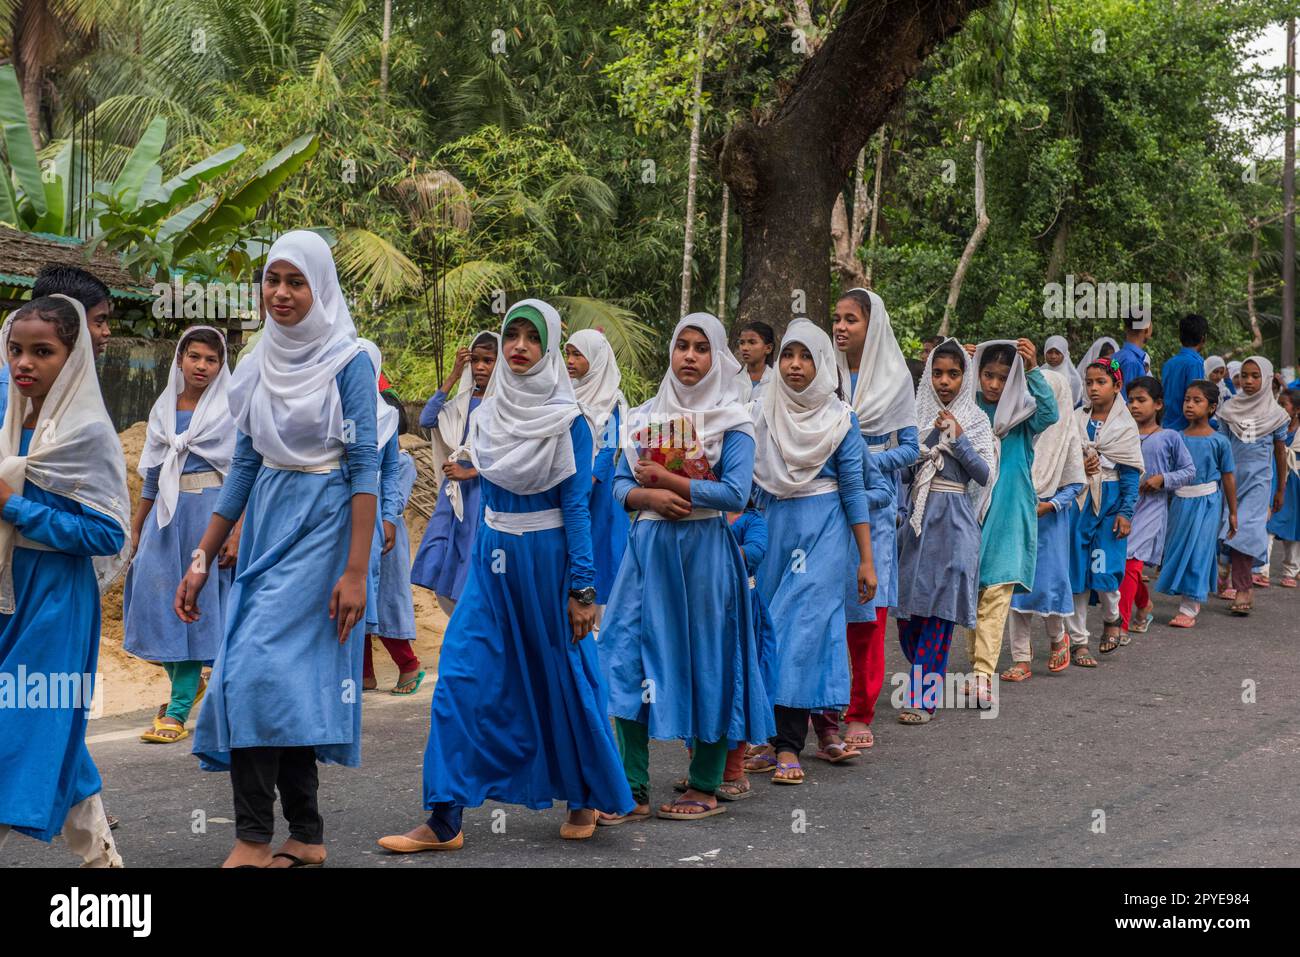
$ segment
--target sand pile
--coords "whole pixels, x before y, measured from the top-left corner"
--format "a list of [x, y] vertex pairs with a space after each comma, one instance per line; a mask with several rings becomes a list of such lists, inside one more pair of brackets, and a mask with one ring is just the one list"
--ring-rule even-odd
[[[102, 601], [102, 629], [98, 671], [103, 677], [100, 688], [103, 715], [114, 715], [155, 708], [169, 697], [169, 684], [161, 667], [131, 656], [123, 650], [122, 595], [124, 582], [120, 579], [104, 595]], [[418, 633], [415, 649], [429, 673], [428, 680], [435, 674], [446, 619], [431, 592], [414, 586], [413, 593]], [[139, 422], [119, 434], [126, 462], [133, 512], [138, 504], [142, 481], [136, 470], [145, 439], [147, 423]], [[397, 671], [384, 649], [376, 641], [374, 659], [380, 688], [388, 688], [395, 682]], [[408, 508], [406, 519], [412, 552], [417, 548], [427, 523], [424, 517]], [[404, 448], [409, 437], [417, 447], [422, 441], [416, 436], [403, 436]], [[424, 465], [423, 456], [416, 456], [417, 464]]]

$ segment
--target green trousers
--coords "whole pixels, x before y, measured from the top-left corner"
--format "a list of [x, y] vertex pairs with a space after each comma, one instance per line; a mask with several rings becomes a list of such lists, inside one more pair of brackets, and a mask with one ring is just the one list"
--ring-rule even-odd
[[[626, 777], [634, 798], [639, 805], [648, 803], [649, 795], [649, 740], [647, 726], [639, 722], [616, 718], [616, 737]], [[728, 743], [725, 739], [707, 744], [696, 739], [693, 745], [693, 752], [689, 767], [688, 784], [691, 789], [710, 794], [714, 793], [722, 782], [728, 750]]]
[[164, 662], [163, 666], [171, 682], [171, 697], [165, 715], [184, 724], [188, 720], [199, 687], [202, 668], [202, 661], [183, 661], [181, 662]]

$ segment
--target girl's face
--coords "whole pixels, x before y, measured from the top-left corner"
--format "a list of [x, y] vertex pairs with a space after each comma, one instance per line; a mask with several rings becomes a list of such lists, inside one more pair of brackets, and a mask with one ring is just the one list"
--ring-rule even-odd
[[268, 265], [263, 275], [262, 286], [262, 297], [268, 313], [272, 319], [282, 326], [293, 326], [301, 322], [311, 309], [314, 299], [306, 278], [296, 266], [284, 261], [277, 261]]
[[1108, 411], [1113, 404], [1118, 391], [1111, 376], [1097, 368], [1089, 367], [1086, 371], [1085, 386], [1092, 407], [1095, 411], [1104, 412]]
[[994, 362], [989, 362], [980, 369], [980, 386], [985, 401], [991, 404], [997, 404], [1004, 389], [1011, 370], [1010, 366], [1004, 363]]
[[860, 304], [851, 298], [846, 298], [838, 301], [835, 308], [833, 327], [833, 336], [836, 347], [839, 351], [859, 356], [864, 348], [869, 321]]
[[1128, 392], [1128, 407], [1138, 426], [1145, 426], [1156, 419], [1164, 403], [1155, 400], [1145, 389], [1137, 388], [1130, 388]]
[[1217, 383], [1222, 381], [1226, 375], [1226, 367], [1218, 367], [1208, 374], [1208, 379], [1213, 382]]
[[586, 376], [590, 368], [590, 364], [586, 357], [577, 349], [570, 344], [566, 344], [564, 348], [567, 371], [571, 379], [578, 380]]
[[1106, 358], [1110, 356], [1115, 352], [1115, 348], [1108, 343], [1102, 345], [1099, 354], [1099, 358]]
[[692, 327], [685, 327], [675, 341], [671, 361], [672, 372], [683, 385], [692, 386], [699, 383], [711, 368], [712, 360], [710, 343], [703, 331]]
[[1263, 384], [1262, 373], [1259, 366], [1254, 361], [1248, 361], [1243, 364], [1239, 374], [1239, 388], [1244, 394], [1249, 396], [1258, 393]]
[[530, 320], [520, 318], [511, 322], [503, 334], [502, 349], [512, 371], [523, 374], [533, 368], [541, 358], [543, 352], [540, 333]]
[[474, 346], [471, 352], [470, 365], [472, 378], [475, 388], [479, 390], [485, 389], [497, 361], [497, 352], [495, 348], [485, 345]]
[[1060, 366], [1064, 359], [1064, 354], [1059, 350], [1054, 348], [1046, 350], [1045, 357], [1046, 361], [1049, 366], [1054, 368]]
[[37, 316], [17, 320], [11, 325], [8, 346], [8, 359], [12, 381], [24, 397], [31, 399], [43, 399], [48, 393], [70, 355], [70, 350], [58, 337], [54, 324]]
[[804, 391], [812, 381], [816, 373], [814, 358], [810, 351], [801, 343], [796, 342], [783, 347], [779, 360], [780, 373], [785, 384], [798, 394]]
[[188, 343], [178, 361], [187, 387], [192, 390], [203, 391], [216, 377], [220, 371], [221, 358], [218, 352], [202, 342], [194, 341]]
[[740, 361], [749, 368], [755, 369], [766, 364], [767, 357], [773, 350], [775, 346], [767, 344], [759, 333], [752, 330], [745, 330], [740, 335], [738, 341], [738, 350]]
[[934, 358], [931, 367], [931, 379], [932, 385], [940, 401], [945, 405], [950, 405], [959, 395], [964, 377], [964, 369], [953, 357], [944, 355]]
[[1211, 413], [1211, 407], [1209, 401], [1200, 389], [1189, 388], [1185, 394], [1183, 405], [1183, 416], [1192, 424], [1197, 424], [1208, 419]]

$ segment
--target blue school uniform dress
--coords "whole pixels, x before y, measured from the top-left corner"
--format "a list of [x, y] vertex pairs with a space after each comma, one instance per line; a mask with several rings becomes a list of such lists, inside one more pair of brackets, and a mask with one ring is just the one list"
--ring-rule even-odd
[[[906, 520], [899, 530], [899, 562], [897, 618], [932, 617], [974, 628], [978, 603], [981, 530], [970, 497], [963, 492], [944, 492], [931, 487], [918, 537]], [[953, 453], [942, 453], [942, 467], [935, 477], [965, 485], [971, 481], [982, 484], [989, 479], [989, 464], [979, 455], [964, 432], [953, 444]], [[938, 429], [931, 429], [923, 443], [928, 450], [938, 444], [942, 437]], [[909, 481], [915, 469], [908, 468]], [[909, 516], [914, 504], [909, 502]]]
[[[1116, 479], [1101, 481], [1100, 509], [1095, 511], [1090, 490], [1073, 514], [1072, 545], [1070, 552], [1070, 573], [1072, 590], [1076, 594], [1092, 591], [1109, 592], [1117, 591], [1124, 576], [1127, 558], [1127, 540], [1116, 536], [1113, 530], [1115, 518], [1121, 515], [1132, 520], [1139, 494], [1140, 469], [1122, 464], [1115, 467]], [[1094, 439], [1100, 423], [1090, 418], [1087, 428], [1088, 439]]]
[[1145, 476], [1163, 475], [1163, 489], [1153, 492], [1141, 493], [1133, 515], [1131, 531], [1127, 543], [1127, 559], [1140, 561], [1147, 565], [1161, 565], [1165, 549], [1169, 504], [1176, 490], [1189, 484], [1195, 479], [1196, 467], [1180, 433], [1165, 428], [1140, 437]]
[[1050, 504], [1053, 509], [1037, 519], [1037, 541], [1033, 586], [1030, 591], [1014, 593], [1010, 607], [1017, 611], [1039, 615], [1067, 615], [1073, 612], [1073, 593], [1070, 575], [1070, 561], [1072, 526], [1077, 508], [1076, 497], [1085, 488], [1080, 482], [1061, 486], [1053, 496], [1037, 500]]
[[335, 378], [345, 421], [354, 422], [354, 441], [340, 452], [339, 468], [321, 473], [272, 468], [265, 463], [246, 433], [238, 432], [235, 454], [215, 512], [232, 522], [244, 515], [235, 580], [231, 590], [225, 631], [195, 728], [193, 750], [204, 770], [228, 771], [232, 748], [315, 746], [317, 761], [354, 767], [360, 764], [360, 695], [366, 622], [360, 620], [340, 645], [335, 621], [328, 616], [331, 593], [346, 567], [351, 533], [351, 499], [356, 494], [378, 495], [374, 368], [364, 352], [358, 352]]
[[[1300, 541], [1300, 475], [1293, 469], [1288, 469], [1285, 488], [1283, 508], [1269, 518], [1267, 525], [1268, 533], [1283, 541]], [[1289, 449], [1296, 432], [1286, 432], [1286, 441]]]
[[1219, 422], [1219, 431], [1230, 443], [1236, 468], [1238, 530], [1234, 537], [1228, 541], [1228, 517], [1226, 509], [1223, 510], [1219, 536], [1225, 550], [1233, 550], [1251, 558], [1254, 564], [1262, 564], [1268, 560], [1268, 534], [1267, 527], [1273, 494], [1273, 476], [1274, 462], [1273, 441], [1286, 441], [1287, 427], [1285, 423], [1272, 432], [1260, 436], [1248, 443], [1237, 438], [1226, 422]]
[[1161, 381], [1164, 397], [1164, 409], [1162, 424], [1165, 429], [1180, 432], [1187, 427], [1187, 421], [1183, 415], [1182, 409], [1187, 387], [1193, 381], [1206, 378], [1204, 358], [1197, 350], [1184, 346], [1172, 357], [1163, 364], [1161, 371]]
[[767, 554], [769, 543], [769, 535], [766, 522], [761, 512], [753, 507], [747, 507], [731, 525], [731, 531], [741, 549], [747, 571], [749, 575], [748, 584], [752, 618], [754, 626], [759, 664], [765, 688], [774, 687], [777, 661], [777, 646], [775, 632], [767, 605], [757, 584], [757, 572]]
[[[590, 495], [590, 505], [596, 596], [596, 604], [606, 604], [623, 557], [630, 528], [630, 517], [613, 495], [613, 483], [617, 460], [623, 454], [616, 443], [602, 442], [592, 467], [593, 482]], [[621, 417], [619, 409], [615, 407], [604, 430], [606, 436], [620, 436]]]
[[1236, 470], [1230, 442], [1219, 432], [1204, 436], [1189, 435], [1184, 432], [1181, 437], [1195, 465], [1194, 480], [1174, 495], [1169, 506], [1168, 531], [1160, 574], [1154, 588], [1161, 593], [1182, 596], [1198, 602], [1204, 602], [1215, 585], [1217, 567], [1216, 544], [1223, 507], [1221, 477]]
[[[457, 520], [450, 501], [440, 488], [434, 512], [430, 518], [415, 556], [410, 574], [410, 582], [454, 601], [458, 601], [468, 578], [471, 548], [479, 524], [481, 511], [479, 479], [475, 477], [459, 482], [462, 505], [462, 520]], [[440, 390], [429, 400], [420, 416], [420, 427], [433, 429], [447, 399], [447, 395]], [[481, 401], [481, 397], [473, 396], [469, 400], [465, 431], [461, 438], [462, 443], [468, 434], [470, 421]], [[472, 464], [463, 459], [460, 464], [467, 466]]]
[[[649, 736], [655, 739], [761, 741], [775, 735], [774, 717], [762, 678], [744, 561], [726, 522], [725, 513], [743, 510], [750, 497], [755, 441], [743, 432], [727, 431], [713, 472], [718, 481], [691, 480], [691, 499], [694, 510], [715, 510], [723, 514], [673, 521], [651, 519], [640, 513], [633, 521], [625, 554], [607, 606], [599, 641], [602, 668], [609, 686], [609, 716], [647, 724]], [[614, 483], [614, 497], [622, 504], [637, 484], [625, 454], [619, 457]]]
[[[170, 523], [160, 530], [154, 511], [145, 518], [137, 551], [126, 577], [123, 595], [123, 650], [142, 659], [160, 662], [213, 661], [222, 639], [234, 569], [217, 567], [198, 599], [199, 620], [190, 624], [180, 621], [172, 606], [177, 586], [190, 565], [221, 494], [220, 484], [192, 491], [180, 491]], [[180, 474], [221, 478], [205, 459], [191, 451]], [[160, 465], [147, 470], [140, 496], [144, 499], [157, 499]], [[176, 409], [176, 433], [187, 431], [194, 412]]]
[[[100, 636], [100, 594], [91, 557], [117, 554], [125, 544], [125, 535], [117, 520], [27, 482], [22, 495], [12, 494], [0, 515], [33, 545], [18, 544], [13, 552], [14, 615], [0, 615], [0, 823], [47, 843], [62, 830], [69, 808], [102, 791], [101, 779], [84, 741], [97, 664]], [[34, 430], [23, 428], [19, 454], [27, 455]], [[35, 676], [43, 676], [45, 692], [37, 699]], [[56, 682], [50, 676], [69, 676]]]
[[[795, 709], [836, 710], [848, 705], [851, 679], [845, 642], [846, 624], [841, 572], [847, 558], [858, 553], [850, 525], [870, 523], [870, 514], [863, 479], [865, 469], [879, 474], [872, 457], [867, 457], [855, 414], [851, 416], [850, 430], [812, 482], [819, 493], [781, 499], [756, 486], [755, 501], [763, 509], [769, 536], [768, 556], [757, 572], [758, 588], [770, 610], [777, 641], [778, 657], [774, 684], [766, 687], [771, 704]], [[874, 621], [874, 601], [867, 606]]]
[[380, 635], [384, 637], [401, 637], [384, 635], [379, 629], [379, 600], [384, 539], [383, 521], [387, 520], [396, 525], [394, 509], [398, 508], [396, 515], [400, 519], [401, 498], [399, 492], [401, 465], [398, 437], [395, 432], [379, 452], [379, 472], [378, 477], [379, 497], [377, 503], [374, 534], [372, 539], [367, 578], [367, 602], [365, 612], [367, 634]]
[[417, 637], [415, 614], [409, 577], [411, 560], [408, 534], [403, 514], [417, 477], [417, 468], [412, 457], [407, 452], [399, 452], [395, 491], [384, 498], [382, 517], [395, 525], [395, 544], [389, 552], [380, 555], [376, 623], [374, 633], [386, 638], [413, 640]]
[[590, 635], [575, 644], [567, 614], [569, 590], [593, 586], [589, 509], [592, 437], [584, 419], [578, 416], [569, 427], [576, 472], [547, 491], [521, 496], [481, 479], [482, 506], [496, 513], [524, 513], [561, 509], [565, 526], [517, 534], [481, 524], [473, 545], [468, 581], [446, 628], [432, 703], [430, 729], [423, 764], [424, 807], [445, 804], [476, 808], [488, 799], [543, 810], [557, 800], [567, 801], [570, 808], [625, 813], [635, 807], [605, 710], [597, 650]]

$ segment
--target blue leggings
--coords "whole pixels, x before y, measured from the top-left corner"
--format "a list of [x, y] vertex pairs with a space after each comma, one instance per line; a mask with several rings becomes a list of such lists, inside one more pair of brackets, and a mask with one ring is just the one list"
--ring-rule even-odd
[[[897, 621], [901, 648], [912, 667], [909, 677], [907, 708], [922, 708], [932, 714], [942, 698], [942, 682], [946, 669], [954, 627], [954, 622], [935, 617], [914, 617]], [[929, 677], [937, 674], [938, 680]]]

